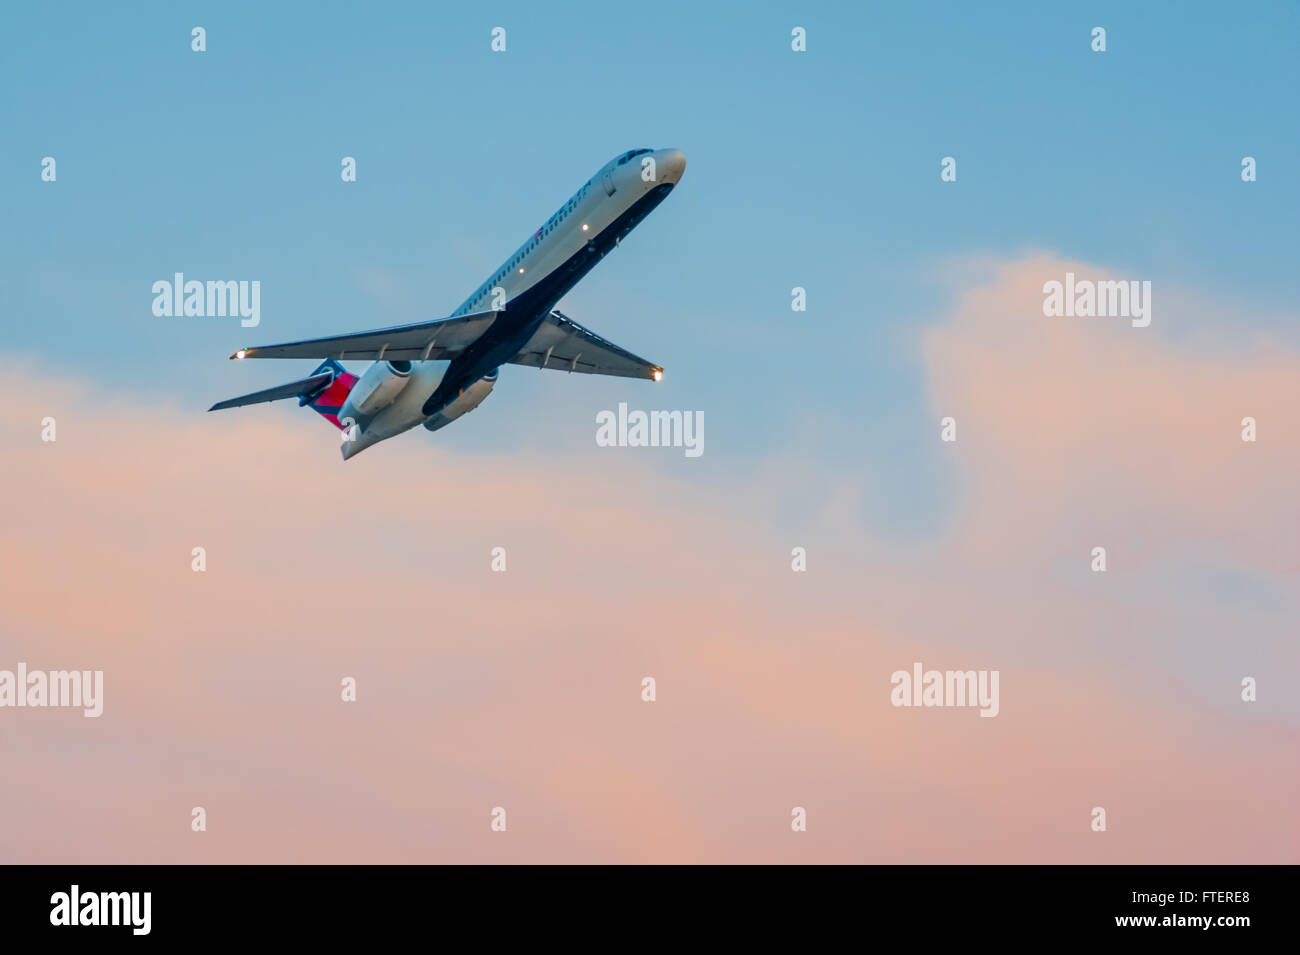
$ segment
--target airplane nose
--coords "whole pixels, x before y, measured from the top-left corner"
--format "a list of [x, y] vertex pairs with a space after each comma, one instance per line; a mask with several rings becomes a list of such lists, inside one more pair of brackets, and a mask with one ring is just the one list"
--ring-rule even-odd
[[684, 152], [678, 149], [665, 149], [658, 152], [657, 164], [660, 179], [676, 184], [680, 179], [686, 167], [686, 158]]

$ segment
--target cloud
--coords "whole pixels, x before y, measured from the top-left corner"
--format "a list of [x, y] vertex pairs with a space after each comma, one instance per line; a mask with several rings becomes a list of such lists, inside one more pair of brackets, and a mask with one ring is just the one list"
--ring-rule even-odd
[[[13, 374], [0, 384], [8, 514], [0, 563], [7, 612], [0, 628], [0, 666], [105, 669], [105, 715], [96, 721], [56, 710], [0, 710], [7, 784], [0, 853], [14, 862], [433, 861], [1296, 862], [1297, 716], [1289, 691], [1298, 671], [1292, 639], [1296, 504], [1283, 483], [1296, 472], [1296, 355], [1264, 341], [1225, 356], [1160, 334], [1178, 315], [1158, 312], [1150, 330], [1042, 317], [1041, 281], [1082, 265], [1038, 257], [999, 265], [922, 343], [935, 412], [959, 419], [951, 466], [962, 473], [963, 497], [943, 538], [904, 556], [863, 532], [852, 483], [837, 475], [806, 540], [790, 541], [765, 522], [820, 464], [775, 454], [756, 476], [668, 477], [637, 451], [512, 455], [449, 453], [421, 432], [341, 463], [332, 429], [296, 407], [204, 416], [42, 375]], [[890, 707], [889, 674], [912, 665], [1001, 670], [1001, 715]], [[1238, 685], [1245, 674], [1260, 679], [1260, 702], [1240, 703]], [[790, 572], [790, 547], [809, 547], [809, 573]], [[1108, 546], [1108, 573], [1087, 570], [1091, 547]], [[1259, 419], [1260, 442], [1241, 443], [1239, 419]], [[209, 832], [190, 832], [190, 807], [207, 808]], [[1110, 832], [1090, 832], [1090, 810], [1106, 806]], [[339, 702], [341, 677], [358, 679], [357, 703]], [[790, 832], [792, 807], [808, 808], [809, 832]], [[44, 416], [58, 417], [58, 442], [38, 440]], [[509, 832], [489, 830], [494, 806], [507, 808]], [[190, 571], [192, 547], [207, 548], [207, 572]], [[494, 546], [507, 548], [508, 571], [490, 572]], [[658, 701], [640, 701], [645, 675], [657, 679]]]

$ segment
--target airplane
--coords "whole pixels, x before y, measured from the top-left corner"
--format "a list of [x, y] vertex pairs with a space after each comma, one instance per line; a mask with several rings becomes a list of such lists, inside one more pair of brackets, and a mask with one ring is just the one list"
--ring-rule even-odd
[[[344, 461], [375, 444], [421, 425], [434, 432], [476, 408], [492, 392], [503, 364], [660, 381], [664, 370], [579, 325], [556, 309], [559, 300], [666, 198], [683, 175], [687, 159], [681, 150], [630, 149], [608, 162], [447, 318], [304, 341], [240, 348], [230, 358], [324, 359], [307, 378], [215, 403], [210, 411], [293, 398], [316, 411], [343, 432], [341, 446]], [[374, 360], [361, 376], [348, 372], [340, 362], [345, 358]]]

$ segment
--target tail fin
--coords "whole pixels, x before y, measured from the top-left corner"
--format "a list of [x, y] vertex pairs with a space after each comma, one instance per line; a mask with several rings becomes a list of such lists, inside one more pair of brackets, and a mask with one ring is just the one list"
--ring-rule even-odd
[[350, 373], [339, 363], [331, 359], [326, 359], [313, 373], [313, 375], [329, 370], [335, 375], [330, 384], [314, 396], [305, 394], [300, 400], [300, 405], [309, 405], [337, 428], [344, 430], [344, 426], [337, 417], [352, 389], [358, 381], [358, 377]]

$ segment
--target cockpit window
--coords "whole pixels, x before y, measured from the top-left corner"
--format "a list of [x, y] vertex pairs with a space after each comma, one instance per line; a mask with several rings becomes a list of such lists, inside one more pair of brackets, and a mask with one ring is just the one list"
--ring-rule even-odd
[[653, 150], [646, 148], [629, 151], [619, 158], [617, 165], [620, 166], [626, 163], [636, 156], [651, 152]]

